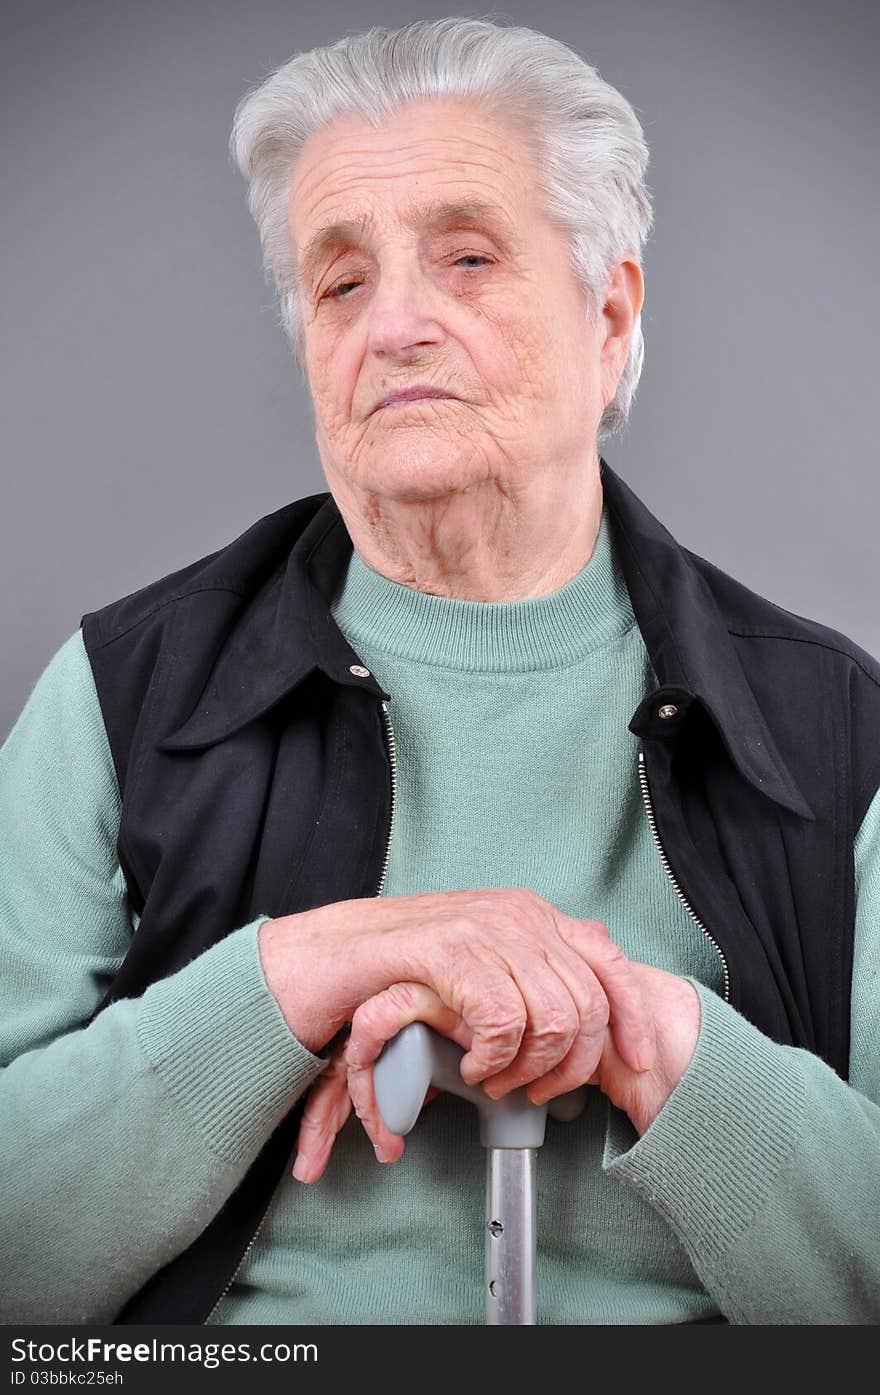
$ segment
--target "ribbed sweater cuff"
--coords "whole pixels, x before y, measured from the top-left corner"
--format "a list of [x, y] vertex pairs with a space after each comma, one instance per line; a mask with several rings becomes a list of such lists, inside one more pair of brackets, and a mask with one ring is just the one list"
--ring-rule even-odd
[[611, 1110], [603, 1164], [607, 1173], [634, 1187], [672, 1226], [692, 1257], [717, 1262], [744, 1233], [766, 1201], [798, 1138], [805, 1112], [805, 1081], [797, 1053], [775, 1044], [717, 995], [690, 978], [701, 999], [702, 1018], [697, 1047], [688, 1068], [655, 1120], [637, 1141], [627, 1118]]
[[329, 1059], [315, 1056], [291, 1033], [262, 973], [257, 940], [258, 927], [270, 917], [262, 916], [233, 932], [173, 975], [152, 985], [143, 996], [135, 1027], [142, 1051], [160, 1076], [171, 1098], [202, 1132], [208, 1148], [225, 1160], [238, 1162], [256, 1154], [286, 1112], [320, 1072]]

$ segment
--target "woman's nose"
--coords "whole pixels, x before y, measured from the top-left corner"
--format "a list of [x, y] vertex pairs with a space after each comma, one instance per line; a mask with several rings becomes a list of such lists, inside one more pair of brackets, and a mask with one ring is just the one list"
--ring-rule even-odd
[[386, 266], [379, 272], [368, 310], [368, 347], [377, 354], [395, 355], [417, 345], [439, 343], [445, 335], [437, 316], [437, 292], [418, 265], [401, 262], [393, 266]]

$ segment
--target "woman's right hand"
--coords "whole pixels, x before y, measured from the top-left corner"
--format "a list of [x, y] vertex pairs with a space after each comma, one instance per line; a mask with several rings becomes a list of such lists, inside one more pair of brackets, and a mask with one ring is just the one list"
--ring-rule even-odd
[[341, 901], [261, 924], [257, 938], [265, 979], [294, 1035], [311, 1051], [320, 1052], [362, 1005], [397, 983], [423, 984], [470, 1034], [461, 1066], [462, 1079], [498, 1094], [539, 1081], [545, 1098], [568, 1092], [592, 1078], [602, 1053], [609, 1026], [621, 1058], [633, 1071], [651, 1070], [656, 1058], [656, 1030], [639, 975], [602, 923], [568, 916], [527, 888], [466, 890]]

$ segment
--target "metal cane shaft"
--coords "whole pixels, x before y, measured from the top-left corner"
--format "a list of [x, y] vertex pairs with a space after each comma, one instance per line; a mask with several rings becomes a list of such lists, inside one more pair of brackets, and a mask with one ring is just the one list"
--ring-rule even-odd
[[536, 1254], [536, 1150], [532, 1148], [491, 1148], [486, 1149], [487, 1161], [486, 1213], [486, 1320], [488, 1325], [535, 1325], [534, 1279]]
[[410, 1023], [386, 1044], [374, 1069], [375, 1096], [383, 1120], [392, 1133], [405, 1135], [414, 1127], [430, 1083], [466, 1099], [477, 1107], [480, 1123], [480, 1140], [486, 1152], [486, 1316], [488, 1325], [536, 1325], [534, 1286], [536, 1251], [536, 1150], [543, 1144], [547, 1113], [559, 1120], [573, 1120], [583, 1109], [587, 1093], [582, 1087], [541, 1106], [530, 1102], [522, 1086], [495, 1101], [480, 1087], [464, 1083], [459, 1070], [464, 1048], [420, 1022]]

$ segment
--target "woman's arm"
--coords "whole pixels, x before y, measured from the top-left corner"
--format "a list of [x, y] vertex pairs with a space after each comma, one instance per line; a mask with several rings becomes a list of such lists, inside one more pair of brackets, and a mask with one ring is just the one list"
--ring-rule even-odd
[[151, 986], [140, 998], [115, 1002], [87, 1024], [124, 957], [133, 932], [116, 851], [120, 812], [119, 789], [80, 630], [59, 648], [41, 676], [0, 753], [0, 1199], [0, 1322], [108, 1322], [149, 1276], [190, 1244], [212, 1219], [284, 1114], [325, 1065], [293, 1037], [262, 975], [257, 940], [262, 917], [232, 933], [173, 975]]

